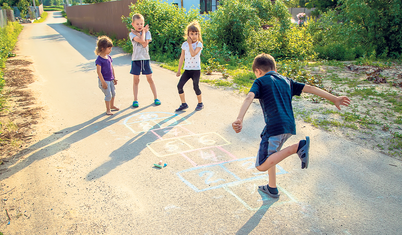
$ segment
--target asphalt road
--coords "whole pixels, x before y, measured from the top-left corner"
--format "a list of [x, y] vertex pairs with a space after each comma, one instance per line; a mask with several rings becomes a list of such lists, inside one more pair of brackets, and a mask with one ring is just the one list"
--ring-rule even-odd
[[[256, 186], [268, 183], [267, 175], [253, 168], [259, 141], [259, 135], [264, 125], [259, 105], [254, 102], [246, 116], [243, 133], [237, 134], [230, 127], [236, 117], [244, 97], [232, 91], [201, 85], [206, 109], [198, 112], [193, 111], [197, 102], [190, 83], [184, 88], [190, 108], [186, 112], [174, 114], [180, 102], [176, 87], [178, 80], [174, 73], [152, 64], [153, 75], [162, 105], [154, 106], [151, 92], [145, 77], [141, 77], [139, 97], [140, 108], [132, 108], [132, 77], [129, 73], [131, 56], [114, 47], [111, 54], [118, 81], [116, 103], [122, 109], [113, 116], [106, 116], [102, 92], [98, 88], [94, 53], [96, 38], [66, 27], [60, 13], [49, 13], [49, 19], [42, 24], [26, 24], [19, 38], [18, 54], [32, 58], [38, 81], [29, 87], [37, 94], [39, 103], [45, 108], [46, 121], [40, 127], [43, 138], [23, 152], [24, 159], [0, 175], [3, 191], [4, 203], [13, 207], [9, 226], [5, 212], [0, 215], [1, 231], [5, 234], [400, 234], [402, 230], [402, 166], [401, 162], [297, 121], [298, 134], [288, 140], [287, 147], [307, 135], [312, 139], [309, 170], [301, 170], [299, 157], [294, 155], [280, 163], [277, 169], [277, 181], [281, 197], [274, 200], [259, 192]], [[168, 165], [162, 169], [153, 167], [160, 159]]]

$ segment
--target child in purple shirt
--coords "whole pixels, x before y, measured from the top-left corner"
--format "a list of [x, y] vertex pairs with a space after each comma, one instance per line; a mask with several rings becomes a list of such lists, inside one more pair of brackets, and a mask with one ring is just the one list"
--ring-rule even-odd
[[100, 36], [102, 37], [98, 37], [97, 46], [94, 53], [98, 56], [95, 62], [97, 69], [98, 79], [99, 77], [98, 83], [99, 87], [105, 95], [106, 113], [108, 115], [113, 115], [112, 110], [117, 111], [120, 109], [113, 105], [116, 93], [115, 90], [115, 85], [117, 85], [117, 79], [116, 81], [112, 61], [113, 61], [110, 55], [113, 45], [112, 41], [109, 37], [105, 36]]

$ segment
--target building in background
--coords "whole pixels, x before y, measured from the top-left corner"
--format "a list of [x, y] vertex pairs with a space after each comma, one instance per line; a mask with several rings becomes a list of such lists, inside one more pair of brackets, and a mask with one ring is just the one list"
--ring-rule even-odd
[[219, 4], [219, 0], [166, 0], [166, 1], [175, 5], [179, 7], [184, 8], [188, 11], [188, 10], [193, 9], [199, 10], [199, 11], [202, 15], [204, 12], [208, 12], [215, 11], [217, 8]]

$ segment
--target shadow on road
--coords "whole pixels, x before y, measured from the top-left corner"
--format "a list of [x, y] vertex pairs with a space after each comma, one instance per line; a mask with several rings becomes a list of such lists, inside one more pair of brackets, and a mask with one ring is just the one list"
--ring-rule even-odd
[[[87, 175], [86, 180], [89, 181], [97, 179], [105, 175], [120, 165], [133, 159], [139, 155], [143, 150], [147, 148], [147, 143], [149, 143], [157, 140], [159, 138], [149, 131], [147, 132], [141, 132], [137, 135], [131, 139], [118, 149], [114, 150], [110, 155], [111, 159], [92, 171]], [[182, 122], [186, 121], [190, 117], [197, 111], [193, 111], [185, 116], [180, 118], [178, 121], [171, 124], [163, 128], [167, 128], [178, 125]], [[178, 116], [171, 116], [165, 119], [164, 119], [150, 128], [150, 130], [155, 129], [159, 129], [163, 124], [168, 122]], [[160, 138], [164, 135], [160, 133]], [[165, 135], [169, 132], [164, 132]]]
[[272, 205], [278, 201], [278, 199], [270, 200], [263, 200], [266, 196], [264, 193], [259, 190], [258, 191], [258, 192], [261, 196], [263, 201], [263, 204], [253, 216], [240, 228], [236, 234], [239, 235], [249, 234], [251, 232], [258, 226], [261, 220], [264, 216], [268, 210]]
[[[25, 160], [7, 169], [0, 174], [0, 180], [7, 178], [22, 170], [35, 162], [54, 155], [69, 148], [73, 144], [82, 140], [101, 130], [121, 121], [130, 116], [145, 110], [154, 105], [149, 105], [123, 115], [120, 114], [133, 108], [128, 107], [111, 116], [105, 118], [105, 114], [103, 113], [85, 122], [75, 126], [66, 128], [57, 132], [33, 145], [15, 155], [14, 158], [19, 159], [28, 156]], [[63, 138], [64, 140], [58, 141]]]

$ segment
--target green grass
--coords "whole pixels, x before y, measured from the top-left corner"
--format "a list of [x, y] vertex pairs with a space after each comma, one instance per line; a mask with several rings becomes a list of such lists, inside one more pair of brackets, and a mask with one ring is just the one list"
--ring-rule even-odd
[[40, 19], [39, 20], [35, 20], [34, 23], [41, 23], [45, 21], [48, 15], [48, 14], [45, 10], [42, 14]]
[[62, 6], [43, 6], [44, 11], [64, 11], [64, 7]]
[[225, 87], [232, 87], [233, 83], [229, 81], [217, 79], [215, 80], [205, 79], [201, 79], [200, 82], [207, 83], [213, 85]]

